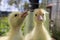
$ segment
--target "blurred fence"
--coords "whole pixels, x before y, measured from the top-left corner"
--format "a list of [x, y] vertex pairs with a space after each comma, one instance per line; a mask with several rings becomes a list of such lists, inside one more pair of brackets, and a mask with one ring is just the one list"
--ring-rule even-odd
[[[59, 36], [60, 38], [60, 0], [47, 0], [47, 4], [46, 8], [48, 9], [50, 17], [51, 18], [49, 19], [54, 21], [52, 22], [54, 26], [53, 25], [52, 30], [53, 36], [57, 39], [55, 40], [60, 40]], [[50, 27], [51, 27], [51, 26], [50, 25]]]

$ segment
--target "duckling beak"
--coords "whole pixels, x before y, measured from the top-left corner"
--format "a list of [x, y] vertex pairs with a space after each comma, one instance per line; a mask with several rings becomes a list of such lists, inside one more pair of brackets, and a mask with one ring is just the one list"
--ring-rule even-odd
[[26, 17], [28, 15], [27, 12], [25, 12], [20, 16], [22, 17]]
[[43, 17], [42, 16], [38, 16], [38, 20], [39, 20], [43, 21]]

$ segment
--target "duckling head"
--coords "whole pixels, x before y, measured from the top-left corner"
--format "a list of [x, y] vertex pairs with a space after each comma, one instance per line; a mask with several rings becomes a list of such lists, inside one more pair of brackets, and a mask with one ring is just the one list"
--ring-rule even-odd
[[43, 9], [35, 9], [34, 12], [35, 16], [34, 14], [34, 18], [35, 22], [40, 23], [44, 23], [42, 22], [46, 19], [44, 19], [44, 14]]
[[17, 12], [13, 12], [9, 14], [11, 15], [8, 16], [8, 19], [10, 26], [16, 27], [20, 26], [23, 22], [27, 15], [27, 13], [23, 13]]

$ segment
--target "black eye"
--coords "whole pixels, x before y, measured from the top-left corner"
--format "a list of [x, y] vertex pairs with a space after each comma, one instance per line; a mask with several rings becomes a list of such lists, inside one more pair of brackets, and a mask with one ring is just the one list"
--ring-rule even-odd
[[18, 14], [15, 14], [15, 18], [17, 15]]
[[43, 16], [45, 15], [43, 14], [42, 14]]
[[37, 16], [37, 14], [34, 15]]

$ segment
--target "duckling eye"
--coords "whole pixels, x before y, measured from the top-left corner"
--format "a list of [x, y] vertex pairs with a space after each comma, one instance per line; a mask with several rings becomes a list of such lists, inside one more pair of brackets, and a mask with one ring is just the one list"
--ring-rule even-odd
[[34, 15], [37, 16], [37, 14]]
[[42, 14], [43, 16], [45, 15], [43, 14]]
[[15, 14], [15, 18], [17, 15], [18, 14]]

